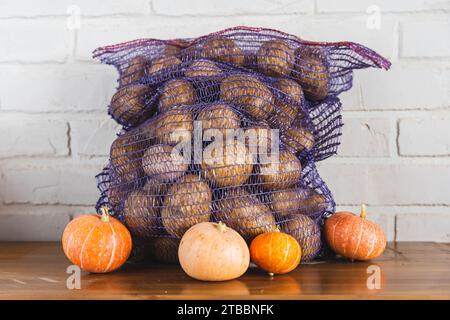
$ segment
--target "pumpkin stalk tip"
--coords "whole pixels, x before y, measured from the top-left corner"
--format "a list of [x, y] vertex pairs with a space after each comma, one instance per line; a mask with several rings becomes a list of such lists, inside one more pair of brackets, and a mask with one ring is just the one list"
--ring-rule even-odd
[[226, 225], [221, 221], [219, 221], [219, 223], [217, 225], [217, 229], [221, 232], [225, 232], [227, 229]]
[[109, 209], [105, 206], [101, 208], [101, 221], [104, 222], [109, 222]]
[[366, 217], [366, 206], [365, 204], [361, 204], [361, 208], [360, 217], [361, 219], [365, 219]]

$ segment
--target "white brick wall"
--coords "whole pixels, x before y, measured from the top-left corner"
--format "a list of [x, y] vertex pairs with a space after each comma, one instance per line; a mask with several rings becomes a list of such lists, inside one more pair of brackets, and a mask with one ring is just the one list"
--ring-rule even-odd
[[69, 152], [67, 137], [69, 128], [67, 123], [61, 119], [50, 120], [39, 117], [21, 114], [17, 115], [4, 114], [0, 119], [0, 158], [20, 156], [67, 156]]
[[[394, 65], [389, 72], [374, 70], [355, 71], [354, 89], [342, 95], [345, 125], [342, 145], [338, 156], [319, 165], [319, 170], [335, 195], [339, 210], [357, 210], [361, 202], [369, 203], [369, 216], [383, 226], [390, 240], [428, 241], [450, 241], [450, 2], [439, 0], [349, 0], [214, 1], [113, 0], [105, 1], [71, 0], [27, 0], [23, 1], [1, 0], [0, 8], [0, 240], [54, 240], [59, 238], [64, 226], [73, 216], [90, 211], [98, 196], [93, 176], [105, 165], [110, 144], [118, 129], [106, 113], [106, 107], [116, 87], [116, 71], [91, 59], [92, 50], [99, 46], [144, 37], [164, 38], [197, 36], [231, 26], [242, 25], [269, 27], [298, 35], [306, 39], [325, 41], [349, 40], [359, 42], [390, 58]], [[368, 29], [368, 19], [376, 17], [378, 8], [380, 18], [378, 27]]]
[[426, 118], [412, 118], [400, 119], [398, 130], [399, 130], [399, 136], [398, 141], [399, 147], [399, 151], [402, 156], [440, 156], [444, 157], [450, 155], [450, 117], [431, 116]]

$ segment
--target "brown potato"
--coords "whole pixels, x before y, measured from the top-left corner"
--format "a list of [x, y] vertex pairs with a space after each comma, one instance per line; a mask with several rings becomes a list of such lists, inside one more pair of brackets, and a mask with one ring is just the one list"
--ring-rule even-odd
[[148, 145], [150, 145], [155, 144], [157, 121], [158, 117], [157, 116], [148, 120], [143, 123], [136, 129], [140, 136], [142, 136], [142, 139], [146, 141]]
[[309, 217], [304, 215], [288, 215], [285, 221], [281, 223], [282, 231], [286, 232], [295, 238], [299, 243], [302, 250], [302, 261], [309, 261], [315, 258], [320, 251], [321, 247], [321, 236], [320, 229], [318, 223]]
[[193, 86], [190, 82], [183, 80], [176, 79], [172, 79], [165, 83], [159, 98], [159, 110], [162, 114], [172, 107], [176, 105], [193, 105], [197, 100], [197, 96], [195, 90]]
[[301, 87], [298, 83], [293, 80], [289, 79], [280, 79], [274, 83], [273, 87], [278, 90], [285, 94], [285, 99], [275, 98], [275, 109], [274, 113], [268, 120], [270, 125], [275, 128], [288, 128], [294, 121], [301, 111], [301, 105], [303, 97], [303, 92]]
[[173, 236], [182, 237], [185, 232], [192, 226], [198, 223], [209, 221], [210, 217], [211, 209], [212, 193], [207, 183], [194, 174], [189, 174], [184, 176], [170, 187], [164, 199], [164, 204], [161, 212], [162, 222], [167, 232]]
[[127, 182], [124, 175], [118, 174], [117, 172], [110, 178], [111, 182], [108, 187], [106, 193], [108, 200], [109, 207], [115, 212], [119, 212], [118, 211], [125, 200], [129, 189], [132, 188]]
[[284, 189], [288, 188], [298, 182], [301, 176], [301, 169], [302, 171], [300, 160], [293, 154], [286, 150], [280, 150], [278, 156], [279, 160], [277, 162], [273, 163], [258, 164], [258, 168], [259, 176], [261, 180], [263, 188], [267, 190]]
[[161, 53], [162, 56], [173, 56], [180, 57], [181, 53], [181, 49], [179, 47], [172, 45], [165, 45]]
[[[141, 162], [141, 158], [146, 147], [146, 142], [137, 134], [128, 132], [116, 138], [111, 145], [110, 154], [110, 162], [113, 174], [115, 179], [120, 179], [124, 183], [135, 182], [139, 180], [143, 175]], [[120, 178], [116, 177], [120, 175]]]
[[290, 149], [295, 152], [301, 151], [305, 149], [310, 150], [314, 147], [315, 139], [313, 133], [308, 130], [304, 120], [302, 117], [298, 117], [289, 127], [281, 129], [281, 141]]
[[294, 52], [289, 46], [289, 45], [281, 40], [271, 40], [263, 43], [259, 49], [257, 55], [257, 60], [258, 68], [265, 74], [271, 76], [280, 76], [280, 77], [289, 75], [291, 73], [294, 61]]
[[216, 218], [218, 221], [222, 221], [228, 226], [234, 229], [246, 239], [251, 239], [262, 233], [272, 231], [279, 231], [274, 217], [269, 208], [265, 205], [255, 196], [250, 194], [245, 190], [241, 188], [237, 188], [228, 191], [225, 197], [217, 201], [217, 209]]
[[[209, 180], [219, 187], [238, 186], [243, 184], [249, 177], [253, 168], [254, 156], [248, 153], [248, 151], [244, 144], [236, 140], [230, 141], [216, 143], [214, 142], [205, 149], [203, 153], [203, 157], [201, 165], [203, 175]], [[222, 152], [220, 149], [222, 146]]]
[[270, 193], [270, 203], [269, 205], [274, 213], [280, 216], [285, 216], [291, 214], [316, 215], [322, 213], [327, 208], [328, 204], [326, 198], [315, 191], [311, 189], [303, 188], [292, 188], [294, 189], [289, 189], [274, 191]]
[[133, 239], [132, 248], [129, 259], [128, 261], [136, 263], [141, 263], [149, 259], [151, 253], [150, 251], [150, 247], [145, 241], [141, 242], [140, 241], [140, 240], [136, 241], [136, 239]]
[[124, 216], [125, 224], [133, 236], [142, 239], [150, 237], [162, 233], [162, 227], [159, 218], [159, 213], [161, 204], [159, 195], [152, 195], [143, 190], [136, 190], [131, 193], [128, 196], [124, 206]]
[[127, 66], [121, 74], [119, 80], [119, 86], [121, 87], [130, 84], [138, 82], [145, 74], [146, 69], [150, 63], [149, 59], [143, 56], [138, 55], [131, 59]]
[[146, 182], [142, 188], [147, 194], [152, 195], [159, 195], [161, 196], [167, 193], [167, 191], [171, 184], [170, 183], [160, 182], [156, 179], [148, 178]]
[[193, 116], [191, 112], [188, 108], [182, 107], [174, 107], [163, 114], [162, 114], [155, 124], [155, 132], [156, 138], [159, 143], [171, 145], [175, 145], [182, 141], [187, 141], [191, 139], [193, 130]]
[[143, 84], [132, 84], [118, 89], [118, 90], [112, 97], [109, 110], [110, 114], [121, 124], [124, 124], [134, 126], [142, 122], [151, 116], [156, 110], [152, 108], [147, 107], [146, 103], [150, 98], [153, 91], [151, 87]]
[[153, 60], [151, 65], [147, 69], [147, 75], [151, 76], [159, 73], [165, 71], [169, 71], [174, 69], [179, 65], [182, 63], [181, 60], [174, 56], [163, 56]]
[[216, 60], [227, 63], [231, 63], [238, 66], [243, 66], [244, 64], [245, 58], [243, 50], [231, 39], [225, 38], [214, 38], [206, 41], [203, 45], [201, 55], [204, 58]]
[[272, 147], [272, 142], [273, 134], [276, 134], [265, 121], [261, 121], [252, 125], [244, 129], [245, 142], [248, 149], [251, 154], [257, 154], [261, 158], [262, 155], [270, 155]]
[[204, 59], [200, 59], [192, 62], [186, 69], [184, 73], [186, 77], [208, 77], [220, 75], [222, 74], [222, 70], [213, 62], [209, 60]]
[[294, 75], [302, 87], [306, 97], [313, 101], [323, 100], [328, 94], [330, 85], [329, 76], [329, 72], [324, 51], [321, 47], [307, 46], [302, 46], [297, 49], [295, 53], [296, 57], [296, 62]]
[[220, 130], [223, 139], [227, 138], [226, 137], [226, 129], [238, 129], [240, 126], [240, 119], [238, 113], [230, 106], [224, 103], [217, 102], [219, 103], [213, 103], [207, 106], [202, 110], [198, 113], [197, 120], [201, 121], [203, 130], [214, 129]]
[[158, 237], [151, 239], [149, 246], [150, 246], [150, 254], [152, 258], [158, 262], [165, 264], [179, 264], [178, 253], [178, 248], [180, 243], [180, 239], [168, 237]]
[[182, 155], [171, 146], [162, 144], [151, 146], [146, 150], [142, 159], [142, 165], [144, 172], [148, 175], [150, 180], [155, 180], [161, 183], [174, 181], [184, 174], [188, 167], [188, 162], [186, 162]]
[[265, 120], [274, 112], [273, 95], [266, 85], [256, 78], [250, 75], [242, 74], [233, 74], [223, 79], [220, 86], [220, 99], [232, 103], [242, 107], [252, 117], [257, 120]]

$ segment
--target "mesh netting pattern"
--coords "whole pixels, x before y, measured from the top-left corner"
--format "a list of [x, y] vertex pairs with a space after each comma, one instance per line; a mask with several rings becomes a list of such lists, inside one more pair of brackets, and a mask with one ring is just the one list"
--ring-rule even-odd
[[370, 67], [389, 69], [389, 62], [368, 48], [351, 42], [329, 43], [310, 42], [275, 30], [243, 27], [236, 27], [194, 39], [163, 40], [143, 39], [97, 49], [93, 54], [104, 63], [114, 65], [119, 72], [118, 86], [107, 111], [124, 128], [112, 144], [109, 163], [96, 177], [101, 194], [97, 207], [108, 206], [112, 214], [124, 222], [140, 245], [144, 243], [159, 261], [168, 262], [175, 260], [177, 243], [187, 229], [203, 221], [223, 221], [249, 241], [259, 234], [269, 231], [284, 231], [295, 237], [303, 249], [303, 261], [313, 260], [322, 248], [320, 228], [323, 218], [334, 213], [335, 204], [332, 194], [317, 172], [315, 163], [336, 154], [340, 141], [342, 123], [341, 106], [338, 95], [352, 87], [353, 70]]

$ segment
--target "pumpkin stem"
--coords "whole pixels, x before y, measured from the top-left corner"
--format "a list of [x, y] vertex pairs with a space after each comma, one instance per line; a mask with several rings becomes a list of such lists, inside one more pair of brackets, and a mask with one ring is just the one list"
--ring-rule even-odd
[[217, 229], [221, 232], [225, 232], [227, 229], [226, 225], [221, 221], [219, 221], [219, 223], [217, 225]]
[[361, 208], [360, 217], [361, 219], [365, 219], [366, 217], [366, 206], [365, 204], [361, 204]]
[[105, 206], [104, 205], [101, 209], [101, 215], [102, 213], [101, 220], [103, 222], [109, 222], [109, 209]]

